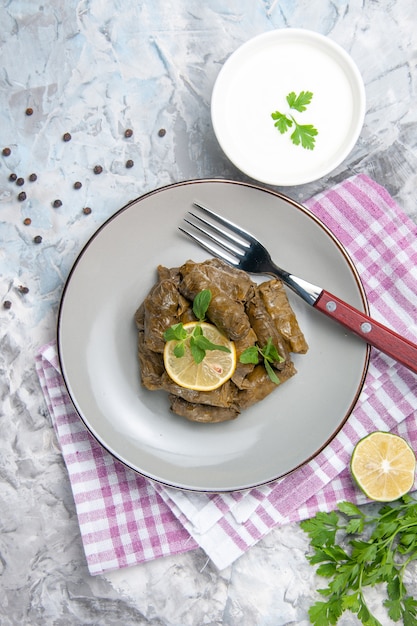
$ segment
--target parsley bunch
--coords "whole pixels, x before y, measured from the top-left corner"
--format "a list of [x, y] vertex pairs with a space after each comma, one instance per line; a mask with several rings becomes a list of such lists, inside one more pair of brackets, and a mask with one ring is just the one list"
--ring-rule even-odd
[[[306, 558], [313, 564], [320, 564], [316, 573], [330, 580], [328, 586], [318, 591], [326, 600], [316, 602], [309, 610], [310, 622], [317, 626], [335, 625], [343, 612], [349, 610], [356, 615], [365, 626], [383, 626], [371, 613], [364, 596], [364, 588], [381, 583], [386, 585], [387, 599], [383, 602], [392, 621], [400, 621], [405, 626], [417, 626], [417, 601], [408, 592], [404, 583], [404, 574], [409, 563], [417, 558], [417, 501], [408, 495], [406, 495], [391, 505], [384, 505], [376, 515], [367, 515], [354, 504], [347, 502], [338, 503], [339, 512], [318, 512], [314, 518], [301, 522], [301, 527], [309, 536], [314, 553]], [[343, 547], [347, 542], [348, 548]]]
[[[174, 349], [174, 355], [178, 358], [184, 357], [185, 351], [185, 343], [188, 339], [190, 343], [190, 350], [195, 362], [198, 364], [202, 362], [205, 357], [207, 350], [219, 350], [225, 352], [230, 352], [230, 349], [225, 346], [212, 343], [203, 333], [201, 326], [196, 325], [191, 332], [184, 328], [182, 322], [171, 326], [165, 331], [163, 336], [165, 341], [176, 340], [178, 342]], [[204, 289], [196, 295], [193, 301], [193, 313], [200, 322], [204, 321], [212, 296], [210, 289]]]
[[[275, 110], [271, 115], [272, 119], [276, 121], [274, 125], [282, 135], [295, 125], [291, 137], [292, 142], [296, 145], [302, 145], [302, 147], [309, 150], [313, 150], [315, 146], [315, 138], [319, 131], [313, 125], [309, 124], [303, 125], [298, 123], [292, 114], [287, 115]], [[304, 112], [312, 99], [313, 93], [309, 91], [301, 91], [297, 97], [296, 92], [290, 92], [286, 98], [290, 110], [295, 110], [299, 112]]]

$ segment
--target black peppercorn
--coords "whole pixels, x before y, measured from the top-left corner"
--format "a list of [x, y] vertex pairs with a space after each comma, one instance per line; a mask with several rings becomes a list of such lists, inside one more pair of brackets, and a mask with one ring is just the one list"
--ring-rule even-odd
[[163, 128], [161, 128], [158, 132], [159, 137], [161, 137], [165, 136], [166, 132], [167, 131]]
[[15, 182], [17, 179], [17, 175], [15, 173], [11, 173], [9, 176], [9, 180], [13, 182]]
[[132, 168], [134, 165], [134, 161], [130, 159], [126, 161], [126, 168]]
[[12, 305], [11, 301], [7, 300], [6, 299], [3, 303], [3, 307], [6, 309], [10, 309]]
[[57, 199], [53, 201], [52, 205], [54, 208], [58, 208], [62, 206], [62, 201], [59, 199]]
[[16, 185], [21, 186], [23, 186], [25, 181], [24, 180], [22, 177], [20, 177], [16, 179]]
[[33, 109], [30, 107], [28, 107], [25, 112], [27, 116], [31, 116], [33, 113]]
[[30, 182], [35, 182], [37, 179], [37, 175], [35, 173], [31, 173], [33, 174], [30, 174], [29, 179]]
[[71, 139], [72, 138], [70, 133], [66, 132], [67, 133], [64, 133], [63, 137], [63, 141], [65, 142], [69, 142]]
[[79, 189], [82, 187], [82, 183], [78, 181], [74, 183], [73, 187], [78, 190]]
[[42, 236], [38, 235], [33, 238], [34, 243], [39, 244], [42, 242]]
[[97, 173], [97, 175], [102, 173], [103, 169], [101, 165], [96, 165], [93, 170], [96, 175]]
[[23, 201], [26, 200], [27, 197], [25, 192], [23, 191], [19, 193], [17, 197], [19, 201]]
[[19, 284], [18, 291], [23, 294], [27, 294], [29, 292], [29, 288], [25, 286]]
[[84, 207], [83, 209], [83, 213], [86, 215], [91, 214], [92, 210], [90, 207]]
[[130, 129], [126, 129], [124, 134], [126, 138], [128, 138], [132, 137], [133, 133], [133, 130], [129, 128]]
[[11, 152], [11, 149], [9, 147], [5, 147], [2, 151], [3, 156], [10, 156]]

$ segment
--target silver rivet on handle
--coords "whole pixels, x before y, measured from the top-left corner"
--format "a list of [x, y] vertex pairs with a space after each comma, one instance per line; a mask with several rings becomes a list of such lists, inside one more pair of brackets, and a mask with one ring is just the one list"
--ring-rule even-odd
[[329, 312], [333, 312], [336, 310], [337, 306], [335, 302], [333, 301], [328, 301], [326, 304], [326, 308]]

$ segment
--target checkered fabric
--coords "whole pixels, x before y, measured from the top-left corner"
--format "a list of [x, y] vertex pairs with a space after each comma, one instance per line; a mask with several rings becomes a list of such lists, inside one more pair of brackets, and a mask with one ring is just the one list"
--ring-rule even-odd
[[[359, 439], [375, 430], [391, 431], [405, 437], [417, 451], [417, 376], [385, 355], [372, 350], [369, 369], [363, 390], [355, 409], [339, 433], [327, 447], [311, 461], [283, 479], [245, 492], [218, 494], [193, 493], [169, 488], [149, 481], [125, 467], [99, 446], [89, 434], [73, 409], [60, 374], [55, 344], [51, 343], [39, 350], [36, 360], [38, 374], [67, 467], [75, 501], [86, 557], [91, 574], [96, 574], [163, 556], [183, 552], [200, 546], [220, 569], [229, 565], [277, 525], [302, 520], [321, 510], [333, 510], [341, 499], [360, 504], [367, 499], [354, 487], [349, 470], [349, 461], [354, 446]], [[356, 265], [367, 293], [372, 316], [417, 343], [417, 227], [401, 210], [385, 189], [364, 175], [357, 175], [312, 198], [304, 204], [329, 227], [345, 247]]]

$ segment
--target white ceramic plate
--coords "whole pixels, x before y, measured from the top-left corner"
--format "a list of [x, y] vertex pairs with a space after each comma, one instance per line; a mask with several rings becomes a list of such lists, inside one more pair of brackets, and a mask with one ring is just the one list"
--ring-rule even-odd
[[[356, 65], [344, 49], [327, 37], [305, 29], [279, 29], [262, 34], [246, 42], [230, 56], [220, 71], [213, 90], [211, 108], [213, 128], [220, 145], [227, 156], [240, 170], [254, 179], [271, 185], [284, 186], [299, 185], [318, 179], [333, 170], [348, 156], [358, 139], [365, 117], [365, 91], [363, 81]], [[312, 124], [318, 131], [314, 149], [310, 150], [294, 145], [290, 138], [293, 127], [283, 135], [275, 128], [271, 113], [277, 111], [286, 114], [292, 113], [298, 124]], [[311, 102], [303, 112], [290, 111], [285, 97], [291, 92], [298, 94], [302, 91], [314, 93]]]
[[361, 310], [367, 310], [366, 299], [354, 266], [340, 245], [327, 229], [303, 207], [279, 194], [242, 183], [217, 180], [200, 180], [166, 187], [139, 198], [120, 210], [97, 231], [81, 252], [66, 283], [59, 310], [58, 331], [59, 358], [65, 382], [76, 409], [90, 431], [105, 448], [126, 465], [146, 476], [172, 486], [200, 491], [225, 491], [245, 488], [268, 482], [293, 470], [315, 456], [335, 435], [348, 417], [362, 387], [368, 364], [368, 348], [364, 343], [290, 293], [290, 298], [310, 346], [308, 354], [293, 358], [299, 373], [260, 403], [242, 413], [235, 421], [216, 424], [197, 424], [171, 414], [166, 393], [149, 391], [140, 387], [136, 345], [137, 339], [133, 315], [155, 281], [157, 264], [174, 267], [189, 259], [203, 261], [207, 254], [179, 231], [178, 226], [194, 201], [203, 203], [252, 231], [267, 245], [276, 261], [290, 271], [334, 292]]

